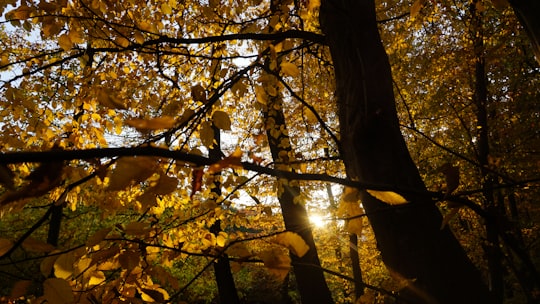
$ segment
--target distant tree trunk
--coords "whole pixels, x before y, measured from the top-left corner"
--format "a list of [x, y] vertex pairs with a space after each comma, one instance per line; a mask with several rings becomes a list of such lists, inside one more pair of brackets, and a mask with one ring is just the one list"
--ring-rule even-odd
[[[484, 39], [482, 13], [477, 10], [477, 0], [470, 3], [470, 12], [471, 24], [470, 33], [473, 44], [475, 77], [473, 87], [473, 101], [476, 107], [477, 131], [477, 158], [480, 165], [480, 173], [483, 192], [484, 204], [484, 208], [492, 217], [497, 218], [500, 216], [500, 207], [495, 200], [493, 191], [494, 177], [488, 170], [488, 160], [490, 152], [489, 135], [489, 128], [487, 76], [486, 76]], [[494, 303], [502, 303], [504, 298], [504, 271], [502, 263], [502, 258], [497, 225], [492, 221], [486, 221], [486, 242], [483, 246], [488, 262], [488, 267], [489, 275], [488, 280], [490, 289]]]
[[420, 194], [426, 189], [418, 171], [411, 158], [401, 133], [395, 106], [390, 65], [379, 35], [376, 20], [374, 0], [322, 0], [320, 20], [330, 48], [335, 70], [336, 88], [339, 110], [342, 155], [347, 169], [348, 176], [361, 182], [387, 186], [391, 188], [414, 190], [402, 194], [410, 203], [398, 206], [390, 206], [361, 191], [362, 202], [374, 231], [383, 260], [390, 271], [406, 285], [402, 294], [413, 303], [491, 303], [489, 291], [483, 283], [479, 272], [471, 262], [458, 242], [448, 228], [441, 229], [442, 216], [430, 198]]
[[[349, 251], [351, 262], [351, 267], [353, 274], [354, 283], [354, 287], [355, 301], [364, 294], [364, 288], [365, 288], [362, 276], [362, 272], [360, 264], [360, 252], [358, 242], [358, 238], [356, 234], [352, 233], [348, 233], [349, 241]], [[329, 203], [331, 208], [335, 213], [338, 207], [335, 201], [332, 189], [330, 184], [326, 184], [326, 188], [329, 199]], [[341, 255], [342, 257], [340, 246], [336, 246], [336, 258], [341, 259]], [[329, 157], [328, 149], [325, 149], [325, 156]], [[337, 229], [334, 229], [334, 233], [337, 233]]]
[[49, 222], [49, 226], [47, 239], [47, 243], [52, 245], [54, 246], [58, 246], [59, 239], [63, 214], [64, 203], [60, 205], [55, 205], [51, 207], [52, 211]]
[[509, 0], [509, 2], [514, 10], [514, 11], [525, 30], [531, 42], [532, 47], [538, 63], [540, 64], [540, 1], [536, 0]]
[[[214, 264], [214, 272], [218, 288], [220, 303], [225, 304], [236, 304], [240, 303], [231, 270], [229, 260], [227, 254], [223, 253], [217, 259]], [[216, 142], [214, 146], [209, 150], [209, 157], [212, 159], [219, 159], [222, 155], [220, 144], [220, 130], [214, 126], [214, 139]], [[215, 187], [212, 191], [213, 199], [217, 200], [221, 194], [221, 186], [218, 180], [219, 173], [215, 175], [215, 181], [214, 183]], [[222, 231], [221, 226], [221, 221], [217, 220], [210, 228], [210, 231], [217, 236]]]
[[[296, 181], [289, 181], [278, 178], [278, 196], [286, 229], [300, 235], [309, 247], [308, 252], [302, 257], [291, 254], [295, 277], [302, 303], [334, 303], [322, 271], [307, 212], [303, 202], [299, 201], [300, 193], [300, 188]], [[285, 119], [283, 112], [281, 96], [277, 87], [277, 81], [273, 83], [269, 81], [264, 84], [268, 87], [274, 85], [273, 89], [268, 90], [268, 99], [263, 111], [266, 127], [266, 131], [272, 156], [277, 168], [284, 170], [292, 170], [290, 163], [294, 159], [294, 155], [288, 134]]]

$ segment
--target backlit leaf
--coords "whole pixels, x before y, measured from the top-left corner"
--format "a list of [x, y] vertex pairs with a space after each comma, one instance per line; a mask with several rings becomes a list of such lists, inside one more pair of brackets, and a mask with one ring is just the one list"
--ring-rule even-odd
[[43, 241], [42, 241], [29, 237], [22, 243], [22, 247], [26, 250], [33, 252], [40, 253], [44, 253], [52, 251], [56, 248], [54, 246]]
[[309, 247], [303, 238], [298, 234], [293, 232], [287, 231], [288, 232], [281, 233], [274, 238], [273, 242], [277, 243], [286, 247], [294, 254], [299, 257], [303, 256], [309, 251]]
[[236, 149], [231, 155], [224, 158], [216, 163], [210, 165], [207, 171], [207, 173], [212, 174], [214, 174], [223, 170], [224, 169], [233, 167], [234, 168], [242, 168], [241, 160], [242, 154], [242, 150], [238, 149]]
[[258, 256], [259, 256], [270, 273], [274, 275], [277, 279], [281, 281], [285, 278], [289, 271], [291, 266], [291, 260], [288, 254], [286, 254], [282, 251], [275, 248], [268, 250], [259, 253]]
[[44, 281], [43, 286], [44, 296], [48, 303], [62, 304], [66, 303], [72, 303], [74, 300], [74, 296], [71, 287], [67, 281], [63, 279], [57, 278], [49, 278]]
[[368, 193], [379, 200], [390, 205], [396, 205], [405, 204], [409, 202], [404, 198], [404, 197], [397, 193], [392, 191], [367, 190]]
[[192, 171], [191, 192], [191, 196], [189, 197], [193, 198], [193, 195], [201, 190], [202, 184], [202, 180], [204, 173], [205, 172], [201, 169], [195, 169]]
[[231, 130], [231, 121], [228, 114], [226, 112], [217, 110], [213, 113], [212, 117], [212, 121], [216, 127], [222, 130]]
[[287, 76], [295, 77], [299, 75], [300, 74], [300, 70], [298, 68], [295, 64], [288, 62], [283, 62], [280, 64], [282, 73]]
[[109, 108], [114, 109], [125, 109], [124, 103], [123, 102], [112, 89], [101, 89], [98, 91], [97, 98], [98, 102], [102, 105]]
[[104, 281], [105, 283], [106, 278], [103, 272], [101, 271], [96, 271], [92, 273], [88, 282], [88, 285], [91, 286], [102, 284]]
[[58, 42], [61, 48], [65, 51], [67, 51], [71, 49], [73, 45], [73, 44], [70, 39], [68, 34], [64, 34], [58, 37]]
[[424, 5], [427, 0], [416, 0], [412, 5], [410, 9], [410, 16], [411, 18], [415, 18], [419, 13], [421, 9]]
[[154, 172], [156, 168], [156, 160], [151, 157], [123, 157], [118, 160], [114, 169], [110, 175], [109, 184], [107, 190], [114, 191], [119, 191], [125, 189], [134, 183], [142, 182], [149, 178]]
[[73, 265], [75, 261], [75, 258], [72, 251], [59, 256], [56, 260], [54, 264], [54, 275], [58, 278], [67, 279], [71, 277], [73, 273], [74, 268]]
[[205, 103], [207, 102], [207, 96], [206, 91], [199, 83], [191, 88], [191, 95], [194, 101], [199, 101]]
[[495, 8], [499, 9], [500, 10], [504, 9], [509, 6], [508, 0], [491, 0], [491, 1]]
[[139, 130], [151, 130], [168, 129], [174, 127], [176, 123], [176, 121], [173, 117], [169, 116], [161, 116], [163, 117], [158, 117], [150, 119], [140, 119], [136, 118], [127, 120], [126, 124], [135, 128]]
[[149, 232], [150, 228], [147, 223], [141, 222], [132, 222], [127, 224], [126, 224], [124, 228], [124, 232], [129, 235], [139, 236], [147, 234]]
[[208, 148], [212, 148], [214, 141], [214, 130], [209, 122], [205, 121], [200, 124], [200, 128], [199, 133], [202, 144]]
[[108, 227], [99, 230], [93, 234], [93, 235], [88, 238], [85, 245], [88, 247], [92, 247], [98, 244], [105, 239], [105, 238], [112, 230], [112, 228]]

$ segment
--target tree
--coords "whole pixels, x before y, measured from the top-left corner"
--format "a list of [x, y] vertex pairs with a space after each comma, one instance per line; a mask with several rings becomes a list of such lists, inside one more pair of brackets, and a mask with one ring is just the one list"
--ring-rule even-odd
[[430, 197], [425, 195], [426, 189], [408, 151], [400, 131], [394, 100], [390, 66], [378, 33], [374, 3], [370, 1], [326, 1], [321, 4], [321, 21], [331, 51], [335, 69], [341, 133], [341, 150], [349, 176], [365, 184], [393, 186], [400, 190], [408, 203], [398, 202], [398, 206], [391, 206], [393, 201], [385, 202], [385, 198], [362, 191], [362, 201], [374, 230], [385, 263], [396, 277], [407, 282], [405, 287], [416, 301], [447, 303], [465, 302], [472, 303], [490, 302], [489, 294], [478, 272], [448, 228], [441, 229], [442, 217]]
[[[100, 1], [44, 1], [2, 1], [0, 11], [6, 12], [0, 33], [0, 130], [2, 138], [0, 172], [2, 217], [0, 243], [1, 291], [13, 299], [22, 295], [56, 303], [169, 302], [249, 301], [272, 288], [283, 288], [267, 293], [269, 301], [290, 300], [351, 302], [366, 289], [360, 301], [375, 302], [377, 294], [404, 302], [485, 302], [488, 295], [475, 266], [487, 274], [502, 267], [505, 295], [518, 280], [532, 304], [535, 298], [534, 245], [538, 235], [533, 202], [539, 177], [527, 171], [535, 162], [533, 146], [537, 141], [537, 108], [531, 102], [538, 94], [537, 67], [509, 9], [496, 13], [486, 1], [424, 1], [380, 0], [376, 11], [371, 1], [326, 1], [320, 16], [326, 37], [319, 32], [318, 1]], [[337, 213], [327, 214], [337, 232], [346, 230], [357, 234], [361, 254], [349, 270], [346, 250], [334, 247], [349, 243], [329, 242], [311, 235], [306, 212], [324, 200], [328, 183], [346, 185]], [[485, 66], [487, 90], [501, 101], [472, 107], [465, 96], [475, 87], [468, 71], [476, 69], [470, 40], [467, 15], [470, 9], [484, 12], [476, 30], [486, 30], [484, 52], [497, 54], [498, 63]], [[444, 178], [434, 169], [453, 157], [465, 163], [460, 165], [463, 192], [444, 192], [437, 184]], [[477, 159], [477, 125], [486, 110], [490, 152]], [[504, 261], [494, 255], [488, 271], [481, 254], [489, 225], [491, 243], [498, 241]], [[393, 285], [382, 269], [369, 226], [358, 227], [369, 216], [382, 257], [396, 280]], [[481, 195], [511, 210], [511, 218], [503, 212], [491, 214]], [[384, 49], [391, 55], [395, 89], [402, 101], [396, 111], [390, 67]], [[449, 230], [451, 226], [475, 264], [471, 262]], [[457, 212], [454, 217], [442, 217], [438, 209]], [[409, 146], [411, 157], [400, 132], [399, 117]], [[459, 56], [433, 56], [425, 54], [451, 54], [457, 49]], [[362, 208], [358, 203], [357, 190], [361, 192]], [[346, 260], [335, 261], [339, 251]]]

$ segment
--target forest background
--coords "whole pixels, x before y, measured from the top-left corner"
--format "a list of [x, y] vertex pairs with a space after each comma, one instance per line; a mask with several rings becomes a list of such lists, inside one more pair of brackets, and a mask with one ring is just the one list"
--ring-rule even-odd
[[[475, 295], [465, 292], [454, 277], [447, 277], [441, 265], [453, 265], [454, 256], [435, 258], [430, 274], [414, 273], [420, 261], [409, 260], [407, 245], [429, 253], [428, 240], [403, 241], [394, 248], [385, 245], [389, 237], [405, 236], [395, 216], [407, 217], [419, 194], [440, 210], [435, 233], [451, 231], [468, 256], [454, 259], [468, 261], [479, 271], [478, 299], [485, 288], [492, 303], [534, 303], [540, 298], [539, 249], [540, 67], [533, 54], [538, 51], [538, 27], [519, 8], [524, 1], [451, 0], [375, 1], [373, 16], [391, 67], [391, 88], [404, 141], [426, 187], [420, 194], [398, 184], [351, 175], [350, 152], [342, 146], [346, 135], [339, 90], [345, 86], [335, 66], [340, 59], [363, 58], [362, 44], [349, 48], [355, 55], [338, 57], [331, 24], [319, 24], [341, 14], [345, 21], [373, 13], [350, 1], [322, 1], [328, 14], [320, 16], [320, 1], [218, 1], [104, 1], [0, 1], [0, 103], [1, 152], [0, 157], [0, 297], [6, 304], [25, 299], [37, 303], [221, 303], [310, 303], [312, 298], [321, 303], [444, 303], [444, 296], [426, 281], [429, 276], [449, 281], [448, 291], [465, 303], [474, 303]], [[360, 61], [360, 68], [347, 76], [358, 88], [368, 82], [370, 61]], [[376, 128], [367, 138], [376, 143], [393, 141]], [[380, 203], [374, 212], [359, 202], [372, 198]], [[373, 164], [393, 163], [382, 152]], [[361, 144], [378, 152], [376, 145], [364, 140]], [[540, 12], [533, 3], [530, 12]], [[371, 87], [362, 88], [367, 97]]]

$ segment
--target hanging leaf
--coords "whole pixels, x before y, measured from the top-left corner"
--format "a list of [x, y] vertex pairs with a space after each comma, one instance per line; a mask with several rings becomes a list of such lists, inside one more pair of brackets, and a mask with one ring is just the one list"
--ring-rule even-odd
[[396, 192], [388, 191], [366, 190], [370, 195], [387, 204], [392, 205], [399, 205], [408, 203], [408, 202], [404, 197], [397, 193]]
[[22, 246], [24, 249], [32, 252], [41, 253], [45, 253], [53, 251], [56, 247], [43, 241], [38, 240], [31, 237], [29, 237], [23, 241]]
[[63, 279], [59, 278], [49, 278], [44, 281], [43, 286], [44, 296], [48, 303], [63, 304], [72, 303], [75, 299], [71, 289], [71, 287], [67, 281]]
[[199, 101], [203, 103], [206, 103], [207, 101], [207, 94], [205, 89], [199, 83], [191, 88], [191, 95], [194, 101]]
[[168, 176], [165, 172], [160, 173], [160, 177], [156, 186], [152, 188], [152, 192], [156, 194], [157, 195], [166, 195], [171, 193], [177, 189], [178, 185], [178, 179], [175, 177]]
[[460, 176], [459, 167], [453, 165], [449, 163], [445, 163], [442, 167], [441, 165], [440, 172], [441, 172], [445, 175], [446, 187], [445, 196], [447, 197], [454, 191], [459, 187], [460, 181]]
[[509, 2], [506, 0], [491, 0], [491, 1], [495, 8], [502, 10], [508, 7], [509, 6]]
[[243, 152], [239, 149], [236, 149], [231, 155], [224, 158], [216, 163], [210, 165], [206, 173], [213, 174], [217, 173], [227, 168], [242, 168], [241, 160]]
[[126, 109], [123, 102], [112, 89], [99, 89], [98, 93], [97, 94], [97, 99], [100, 104], [106, 107], [113, 109]]
[[[16, 298], [23, 297], [27, 294], [32, 283], [32, 281], [28, 280], [22, 280], [15, 282], [15, 283], [12, 288], [10, 293], [10, 297], [14, 299]], [[10, 303], [17, 303], [15, 302], [7, 302]]]
[[275, 248], [272, 249], [268, 250], [258, 253], [259, 258], [260, 257], [268, 271], [276, 277], [280, 281], [284, 280], [288, 273], [290, 269], [291, 265], [291, 261], [290, 257], [281, 250]]
[[286, 247], [294, 254], [299, 257], [303, 256], [309, 251], [309, 247], [305, 241], [301, 236], [296, 233], [290, 231], [286, 231], [288, 232], [281, 233], [275, 237], [272, 241], [276, 243]]
[[414, 19], [419, 13], [422, 8], [425, 4], [427, 0], [416, 0], [412, 5], [410, 11], [410, 17]]
[[443, 230], [448, 223], [457, 215], [460, 208], [458, 207], [454, 207], [449, 210], [447, 214], [444, 215], [441, 225], [440, 229]]
[[112, 228], [108, 227], [101, 229], [96, 232], [91, 236], [88, 238], [85, 244], [88, 247], [92, 247], [98, 244], [105, 239], [105, 238], [112, 230]]
[[73, 265], [75, 261], [75, 258], [72, 251], [59, 256], [56, 260], [54, 264], [54, 274], [57, 278], [66, 279], [70, 278], [72, 276], [74, 268]]
[[231, 121], [228, 114], [226, 112], [222, 111], [215, 111], [212, 116], [212, 121], [215, 126], [220, 129], [228, 131], [231, 130]]
[[213, 129], [211, 124], [207, 121], [200, 123], [200, 128], [199, 133], [202, 144], [208, 148], [212, 148], [214, 141], [214, 129]]
[[152, 157], [123, 157], [118, 160], [115, 167], [109, 177], [109, 184], [106, 190], [113, 191], [118, 191], [123, 190], [135, 183], [143, 182], [155, 173], [157, 165], [156, 159]]
[[293, 77], [297, 77], [300, 73], [300, 71], [298, 67], [294, 64], [289, 62], [283, 62], [279, 65], [281, 66], [281, 71], [284, 75]]
[[143, 131], [152, 130], [169, 129], [175, 126], [176, 121], [172, 116], [165, 116], [148, 119], [140, 119], [136, 118], [127, 120], [126, 124], [137, 129], [138, 130]]
[[204, 172], [202, 169], [195, 169], [192, 171], [192, 175], [191, 188], [192, 188], [190, 198], [193, 198], [193, 195], [202, 189], [202, 180]]

